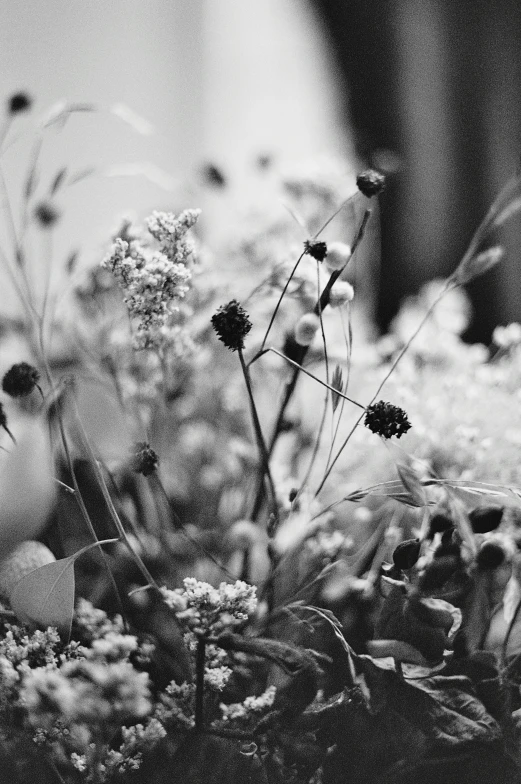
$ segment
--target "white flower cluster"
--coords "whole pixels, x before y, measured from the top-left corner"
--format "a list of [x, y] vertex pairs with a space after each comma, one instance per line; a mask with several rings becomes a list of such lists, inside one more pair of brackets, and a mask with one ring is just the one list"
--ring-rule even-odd
[[184, 211], [177, 217], [171, 213], [155, 212], [146, 220], [149, 233], [156, 241], [158, 247], [151, 247], [136, 239], [116, 238], [111, 253], [102, 261], [102, 266], [113, 273], [124, 293], [124, 300], [136, 329], [133, 346], [137, 349], [161, 346], [171, 329], [171, 317], [178, 309], [178, 303], [186, 294], [191, 273], [187, 265], [195, 247], [185, 234], [196, 224], [200, 211], [191, 209]]
[[256, 587], [239, 580], [232, 584], [222, 582], [218, 589], [205, 582], [199, 581], [194, 578], [185, 578], [184, 583], [184, 590], [177, 590], [162, 589], [165, 602], [175, 611], [179, 621], [186, 630], [198, 636], [207, 635], [216, 635], [224, 631], [242, 624], [254, 613], [257, 605]]
[[249, 696], [241, 703], [226, 704], [222, 703], [220, 705], [223, 721], [227, 722], [248, 720], [253, 716], [258, 716], [263, 714], [273, 706], [276, 693], [276, 687], [272, 685], [267, 688], [259, 697]]

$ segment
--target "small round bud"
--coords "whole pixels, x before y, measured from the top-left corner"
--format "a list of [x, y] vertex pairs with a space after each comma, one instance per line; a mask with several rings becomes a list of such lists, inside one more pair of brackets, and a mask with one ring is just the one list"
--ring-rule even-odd
[[389, 403], [383, 401], [379, 401], [370, 405], [366, 410], [364, 425], [374, 433], [388, 439], [395, 435], [398, 439], [411, 428], [406, 412], [402, 409]]
[[371, 197], [379, 194], [385, 188], [385, 176], [374, 170], [368, 169], [358, 175], [356, 182], [361, 193], [367, 197]]
[[318, 240], [313, 239], [311, 240], [306, 240], [304, 243], [304, 252], [309, 255], [316, 259], [317, 261], [321, 262], [325, 259], [328, 254], [328, 247], [326, 243]]
[[348, 244], [340, 242], [333, 242], [328, 245], [326, 264], [330, 271], [339, 270], [343, 268], [351, 257], [351, 248]]
[[47, 201], [48, 202], [42, 202], [35, 207], [34, 216], [36, 220], [42, 228], [51, 228], [58, 220], [60, 216], [60, 213], [56, 206], [52, 203]]
[[302, 316], [296, 326], [295, 331], [295, 341], [301, 346], [309, 346], [312, 342], [320, 326], [320, 320], [318, 316], [313, 313], [307, 313]]
[[298, 490], [297, 488], [293, 488], [290, 490], [289, 497], [289, 502], [292, 503], [296, 498], [298, 494]]
[[504, 508], [495, 506], [483, 506], [472, 510], [469, 515], [469, 519], [474, 533], [483, 534], [497, 529], [501, 522], [503, 515]]
[[56, 560], [53, 554], [43, 543], [33, 540], [28, 540], [18, 545], [5, 559], [0, 562], [0, 598], [3, 601], [9, 601], [11, 593], [16, 583], [23, 577], [30, 572], [40, 567], [53, 562]]
[[31, 107], [32, 101], [31, 97], [27, 93], [23, 92], [17, 92], [10, 96], [8, 100], [8, 114], [13, 115], [23, 112], [27, 110]]
[[5, 374], [2, 381], [2, 388], [5, 393], [15, 398], [29, 395], [37, 385], [40, 377], [40, 375], [37, 369], [25, 362], [14, 364]]
[[393, 561], [396, 568], [403, 570], [410, 570], [417, 562], [420, 554], [421, 544], [419, 539], [412, 539], [401, 542], [395, 549], [393, 553]]
[[137, 473], [148, 476], [156, 471], [159, 461], [156, 453], [147, 442], [140, 442], [136, 444], [136, 450], [132, 459], [132, 469]]
[[329, 303], [332, 308], [338, 308], [353, 300], [354, 296], [354, 290], [352, 285], [346, 281], [337, 281], [332, 288], [329, 295]]
[[502, 546], [496, 542], [488, 541], [483, 543], [477, 555], [477, 565], [480, 570], [492, 570], [502, 565], [505, 560], [506, 554]]
[[235, 298], [225, 305], [221, 306], [211, 319], [212, 325], [219, 339], [228, 348], [233, 351], [244, 348], [244, 339], [251, 329], [252, 325], [245, 310], [241, 307]]

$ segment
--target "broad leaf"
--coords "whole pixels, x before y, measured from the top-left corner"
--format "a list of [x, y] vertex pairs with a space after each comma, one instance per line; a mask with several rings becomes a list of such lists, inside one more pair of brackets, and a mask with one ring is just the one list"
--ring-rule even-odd
[[24, 623], [45, 628], [50, 626], [56, 627], [64, 639], [69, 639], [74, 611], [75, 586], [74, 567], [75, 560], [84, 553], [99, 545], [117, 541], [117, 538], [99, 542], [95, 542], [83, 548], [71, 556], [45, 565], [30, 572], [20, 579], [14, 586], [10, 596], [10, 602], [13, 610], [18, 618]]

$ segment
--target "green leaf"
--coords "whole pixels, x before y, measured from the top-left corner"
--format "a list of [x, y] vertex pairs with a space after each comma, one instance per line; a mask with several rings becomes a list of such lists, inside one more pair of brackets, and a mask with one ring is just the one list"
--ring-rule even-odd
[[74, 610], [75, 587], [74, 564], [76, 559], [89, 550], [99, 545], [117, 541], [117, 539], [108, 539], [88, 545], [69, 557], [47, 564], [28, 573], [15, 584], [10, 596], [11, 606], [17, 617], [24, 623], [45, 628], [50, 626], [56, 627], [64, 639], [69, 640]]

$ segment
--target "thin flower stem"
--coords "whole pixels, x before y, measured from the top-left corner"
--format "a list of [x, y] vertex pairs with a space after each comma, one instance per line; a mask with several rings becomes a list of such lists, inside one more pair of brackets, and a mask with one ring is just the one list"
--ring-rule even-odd
[[276, 354], [294, 367], [308, 376], [315, 381], [345, 400], [360, 408], [365, 412], [367, 407], [350, 398], [329, 384], [308, 371], [303, 367], [289, 358], [284, 354], [273, 347], [269, 347], [268, 350]]
[[[303, 362], [307, 354], [308, 348], [296, 345], [296, 362], [292, 376], [286, 385], [285, 390], [274, 425], [273, 434], [268, 447], [268, 457], [270, 457], [281, 434], [287, 408], [293, 396]], [[351, 256], [342, 269], [333, 272], [314, 308], [315, 315], [322, 311], [329, 303], [330, 292], [335, 282], [345, 269], [350, 260], [354, 257], [356, 251], [364, 237], [371, 211], [366, 209], [352, 247]], [[253, 508], [254, 520], [262, 505], [264, 490], [263, 482], [259, 482]]]
[[[458, 285], [448, 278], [443, 289], [427, 311], [418, 326], [393, 362], [390, 368], [380, 383], [369, 404], [370, 406], [375, 400], [416, 337], [430, 317], [433, 311], [442, 298], [451, 290]], [[320, 493], [332, 470], [350, 439], [363, 418], [363, 413], [357, 420], [340, 447], [325, 473], [318, 488], [315, 493], [315, 498]]]
[[204, 683], [205, 665], [206, 643], [205, 639], [199, 639], [197, 644], [196, 659], [196, 679], [195, 683], [196, 687], [195, 696], [195, 727], [196, 731], [201, 731], [204, 725]]
[[73, 406], [76, 420], [80, 436], [91, 462], [109, 513], [120, 536], [124, 542], [137, 566], [150, 586], [162, 597], [161, 589], [140, 557], [135, 551], [131, 543], [115, 508], [104, 477], [97, 459], [93, 451], [86, 433], [78, 411], [76, 403], [73, 398]]
[[269, 464], [269, 455], [262, 431], [255, 402], [248, 368], [245, 362], [242, 350], [239, 347], [238, 351], [240, 362], [244, 377], [250, 403], [250, 407], [256, 438], [261, 460], [261, 479], [267, 477], [272, 497], [273, 508], [272, 510], [278, 520], [278, 515], [276, 493], [274, 484]]
[[268, 337], [281, 304], [291, 281], [294, 276], [299, 265], [305, 254], [304, 250], [299, 257], [288, 278], [280, 295], [270, 320], [259, 351], [263, 351]]

